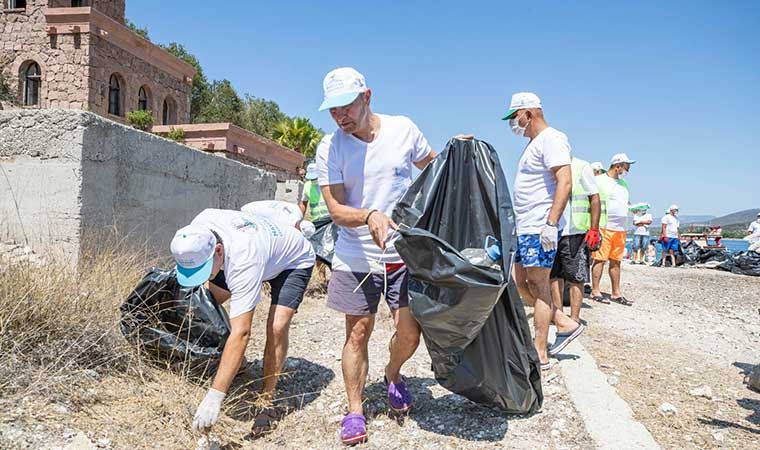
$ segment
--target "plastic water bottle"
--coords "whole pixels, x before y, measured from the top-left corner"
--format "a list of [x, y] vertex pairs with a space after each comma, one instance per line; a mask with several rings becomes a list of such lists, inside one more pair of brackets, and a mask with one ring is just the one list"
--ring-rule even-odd
[[[500, 242], [492, 236], [486, 236], [483, 248], [467, 248], [459, 252], [473, 265], [489, 267], [495, 269], [500, 269], [501, 267], [499, 263], [502, 258], [502, 254]], [[493, 244], [489, 245], [489, 241], [493, 241]]]

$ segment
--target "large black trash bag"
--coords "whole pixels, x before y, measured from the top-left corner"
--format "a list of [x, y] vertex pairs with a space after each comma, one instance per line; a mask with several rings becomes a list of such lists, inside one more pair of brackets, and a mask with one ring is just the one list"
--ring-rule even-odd
[[[510, 276], [510, 263], [516, 240], [514, 233], [514, 215], [507, 185], [495, 150], [486, 142], [475, 140], [467, 141], [452, 139], [444, 150], [418, 177], [394, 209], [393, 218], [400, 226], [401, 237], [395, 245], [410, 273], [410, 310], [421, 326], [437, 380], [442, 386], [475, 402], [498, 407], [510, 413], [530, 413], [538, 411], [542, 404], [539, 358], [534, 347], [523, 307]], [[486, 235], [500, 239], [504, 256], [500, 270], [472, 264], [459, 252], [466, 248], [483, 248]]]
[[226, 313], [217, 303], [205, 287], [191, 288], [183, 288], [177, 282], [175, 271], [156, 268], [151, 269], [121, 306], [121, 331], [129, 341], [141, 346], [146, 352], [157, 358], [172, 361], [182, 360], [198, 362], [219, 358], [230, 331], [229, 320]]
[[722, 270], [729, 271], [736, 274], [755, 276], [760, 276], [760, 253], [752, 251], [741, 251], [733, 254], [725, 261], [717, 266], [716, 268]]
[[338, 228], [329, 217], [314, 222], [316, 231], [309, 239], [315, 251], [317, 259], [323, 262], [329, 267], [331, 267], [332, 259], [334, 255], [335, 247], [338, 237]]

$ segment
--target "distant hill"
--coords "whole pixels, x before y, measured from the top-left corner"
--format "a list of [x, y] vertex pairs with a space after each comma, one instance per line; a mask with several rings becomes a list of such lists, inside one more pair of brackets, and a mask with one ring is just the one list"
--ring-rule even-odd
[[679, 215], [680, 222], [684, 224], [689, 224], [696, 223], [701, 224], [716, 220], [716, 216], [710, 215]]
[[756, 219], [758, 212], [760, 212], [760, 208], [756, 208], [754, 209], [749, 209], [737, 212], [723, 216], [713, 219], [710, 223], [714, 225], [723, 225], [744, 224], [745, 227], [751, 222]]

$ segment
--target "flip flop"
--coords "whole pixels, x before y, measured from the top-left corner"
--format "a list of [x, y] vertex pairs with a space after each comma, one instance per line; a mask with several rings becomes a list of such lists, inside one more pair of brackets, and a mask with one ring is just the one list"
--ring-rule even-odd
[[604, 296], [592, 296], [591, 299], [601, 303], [604, 304], [610, 304], [610, 300]]
[[556, 333], [556, 338], [554, 344], [548, 349], [548, 353], [550, 356], [554, 356], [560, 352], [584, 331], [585, 327], [583, 324], [579, 323], [577, 327], [573, 330], [569, 332], [559, 333], [561, 332]]
[[362, 414], [354, 413], [350, 413], [344, 417], [341, 422], [341, 440], [344, 445], [354, 445], [365, 442], [367, 441], [366, 422], [366, 418]]
[[550, 360], [551, 361], [549, 361], [545, 363], [540, 363], [540, 368], [542, 372], [550, 370], [555, 364], [555, 362]]
[[623, 305], [628, 306], [632, 306], [634, 302], [627, 300], [625, 297], [621, 296], [622, 297], [614, 298], [610, 297], [610, 301]]

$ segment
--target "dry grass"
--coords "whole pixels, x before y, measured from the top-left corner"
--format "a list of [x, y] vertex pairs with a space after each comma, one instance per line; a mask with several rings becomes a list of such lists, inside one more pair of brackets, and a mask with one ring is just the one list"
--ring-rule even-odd
[[[205, 392], [208, 377], [190, 377], [186, 367], [163, 367], [147, 360], [123, 338], [119, 330], [119, 307], [150, 266], [158, 261], [143, 253], [120, 251], [116, 245], [113, 251], [96, 253], [77, 269], [68, 263], [52, 261], [40, 266], [24, 263], [0, 266], [0, 367], [0, 422], [13, 423], [19, 429], [46, 429], [44, 439], [60, 445], [64, 436], [50, 436], [51, 428], [90, 432], [93, 439], [108, 437], [116, 448], [193, 448], [198, 438], [190, 433], [190, 425], [195, 408]], [[244, 433], [239, 422], [224, 417], [213, 432], [223, 441], [240, 443]], [[236, 386], [226, 403], [229, 408], [240, 408], [241, 392], [250, 393], [245, 384]], [[0, 437], [0, 446], [10, 445]]]

